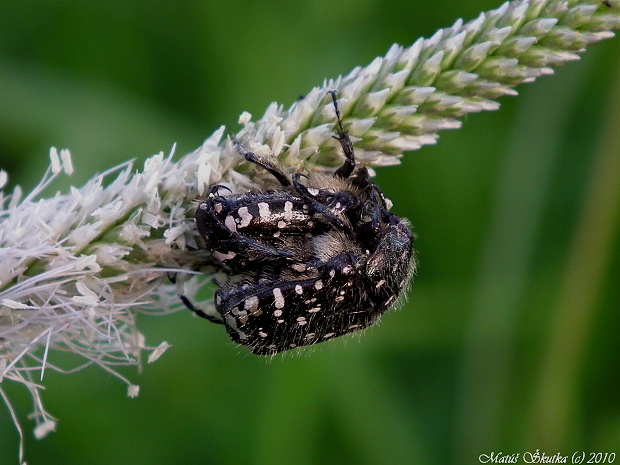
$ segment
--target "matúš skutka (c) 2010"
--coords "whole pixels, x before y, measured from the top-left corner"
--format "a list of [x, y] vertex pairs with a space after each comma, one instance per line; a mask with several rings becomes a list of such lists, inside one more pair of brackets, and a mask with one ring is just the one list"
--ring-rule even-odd
[[225, 326], [231, 339], [260, 355], [268, 355], [326, 341], [371, 326], [406, 291], [415, 267], [413, 252], [414, 237], [407, 221], [388, 211], [382, 191], [371, 181], [367, 168], [356, 162], [352, 143], [343, 126], [334, 92], [330, 92], [334, 105], [338, 127], [336, 138], [342, 147], [346, 161], [332, 174], [287, 174], [272, 161], [248, 151], [237, 141], [237, 149], [246, 159], [271, 173], [280, 185], [277, 189], [222, 196], [223, 185], [212, 186], [206, 199], [200, 203], [195, 215], [198, 230], [215, 259], [230, 275], [230, 279], [215, 292], [216, 315], [211, 315], [197, 308], [182, 295], [183, 302], [199, 316]]

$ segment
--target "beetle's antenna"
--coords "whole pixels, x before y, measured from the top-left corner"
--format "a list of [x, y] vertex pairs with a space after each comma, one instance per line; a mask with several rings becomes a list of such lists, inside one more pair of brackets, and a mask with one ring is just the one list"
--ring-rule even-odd
[[331, 136], [335, 139], [339, 141], [341, 145], [346, 158], [344, 163], [335, 173], [336, 176], [346, 179], [351, 175], [355, 166], [355, 161], [353, 145], [347, 132], [344, 128], [343, 122], [341, 118], [336, 96], [337, 92], [334, 90], [328, 92], [332, 98], [335, 111], [339, 128], [337, 136]]

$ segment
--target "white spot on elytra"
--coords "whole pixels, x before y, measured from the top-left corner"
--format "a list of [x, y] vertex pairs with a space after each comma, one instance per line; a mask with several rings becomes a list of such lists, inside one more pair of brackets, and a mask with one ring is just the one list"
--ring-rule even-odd
[[273, 291], [275, 307], [279, 309], [283, 308], [285, 305], [285, 300], [283, 296], [280, 288], [274, 288]]
[[290, 201], [286, 201], [284, 205], [284, 219], [289, 221], [292, 220], [293, 216], [293, 212], [292, 211], [293, 207], [293, 203]]
[[240, 228], [247, 227], [250, 223], [253, 217], [249, 212], [247, 207], [243, 207], [239, 208], [238, 213], [241, 219], [239, 226]]
[[244, 309], [248, 310], [252, 312], [258, 308], [258, 306], [259, 300], [257, 296], [250, 296], [245, 300], [244, 305]]
[[225, 260], [229, 260], [234, 258], [236, 255], [236, 253], [231, 251], [224, 253], [214, 250], [212, 254], [215, 259], [221, 262]]
[[294, 264], [290, 266], [296, 271], [298, 272], [302, 272], [306, 271], [306, 266], [301, 264]]
[[268, 333], [261, 331], [259, 331], [258, 334], [261, 338], [266, 338], [268, 335]]
[[237, 330], [238, 327], [236, 319], [230, 314], [226, 314], [224, 318], [229, 327], [230, 327], [239, 333], [241, 332]]
[[306, 318], [302, 316], [303, 317], [298, 317], [296, 321], [297, 321], [298, 325], [302, 326], [307, 324]]
[[278, 309], [273, 312], [273, 316], [277, 317], [276, 318], [281, 316], [283, 314], [282, 310]]
[[332, 271], [331, 269], [329, 273], [330, 277], [334, 278], [333, 277], [335, 276], [336, 272], [336, 271], [332, 269]]
[[245, 310], [239, 310], [239, 308], [238, 307], [234, 307], [231, 311], [231, 312], [242, 325], [247, 323], [248, 319], [248, 312]]
[[225, 219], [225, 225], [231, 232], [235, 232], [237, 231], [237, 227], [236, 223], [234, 219], [231, 215], [227, 215]]
[[264, 202], [260, 202], [257, 204], [259, 211], [259, 215], [261, 218], [265, 218], [269, 216], [270, 216], [270, 208], [268, 203]]
[[303, 293], [303, 289], [301, 285], [300, 286], [299, 284], [295, 286], [295, 292], [300, 295]]
[[375, 285], [375, 289], [376, 287], [377, 289], [385, 284], [386, 281], [383, 279], [382, 279]]
[[287, 222], [282, 220], [277, 223], [277, 227], [281, 229], [285, 228], [287, 226]]
[[319, 307], [315, 307], [310, 309], [309, 308], [308, 313], [312, 313], [311, 314], [319, 312], [322, 309]]
[[277, 231], [273, 233], [273, 237], [276, 238], [280, 237], [281, 235], [281, 231]]
[[319, 192], [319, 190], [315, 188], [308, 188], [308, 193], [313, 196], [317, 196]]
[[319, 290], [323, 288], [323, 282], [321, 280], [317, 280], [314, 285], [315, 289]]

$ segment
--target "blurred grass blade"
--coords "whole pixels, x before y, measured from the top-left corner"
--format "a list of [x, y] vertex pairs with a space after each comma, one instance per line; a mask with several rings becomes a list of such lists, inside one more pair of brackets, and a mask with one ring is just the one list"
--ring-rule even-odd
[[[620, 216], [620, 138], [618, 138], [620, 98], [620, 79], [616, 82], [607, 117], [601, 120], [606, 121], [601, 146], [596, 157], [576, 231], [565, 268], [566, 273], [550, 329], [549, 345], [543, 357], [539, 373], [539, 384], [531, 411], [530, 444], [548, 450], [562, 450], [573, 445], [568, 425], [578, 409], [577, 395], [581, 381], [579, 377], [583, 367], [585, 351], [592, 334], [592, 324], [595, 319], [599, 301], [613, 253]], [[620, 68], [614, 74], [620, 77]]]

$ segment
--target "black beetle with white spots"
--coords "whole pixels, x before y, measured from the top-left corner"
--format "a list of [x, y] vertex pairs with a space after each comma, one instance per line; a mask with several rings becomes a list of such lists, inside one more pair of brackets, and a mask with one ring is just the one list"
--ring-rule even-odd
[[233, 341], [247, 347], [255, 354], [268, 355], [322, 342], [363, 329], [375, 323], [406, 291], [415, 267], [413, 252], [414, 237], [407, 221], [388, 211], [386, 200], [378, 186], [371, 182], [367, 168], [355, 161], [353, 146], [340, 118], [335, 93], [331, 91], [338, 125], [338, 137], [345, 156], [345, 163], [332, 174], [287, 174], [273, 162], [246, 150], [240, 143], [236, 142], [238, 150], [246, 159], [271, 173], [279, 185], [277, 189], [224, 196], [225, 186], [213, 186], [194, 214], [198, 229], [213, 257], [231, 276], [215, 293], [216, 315], [206, 314], [181, 295], [184, 303], [199, 316], [224, 325]]

